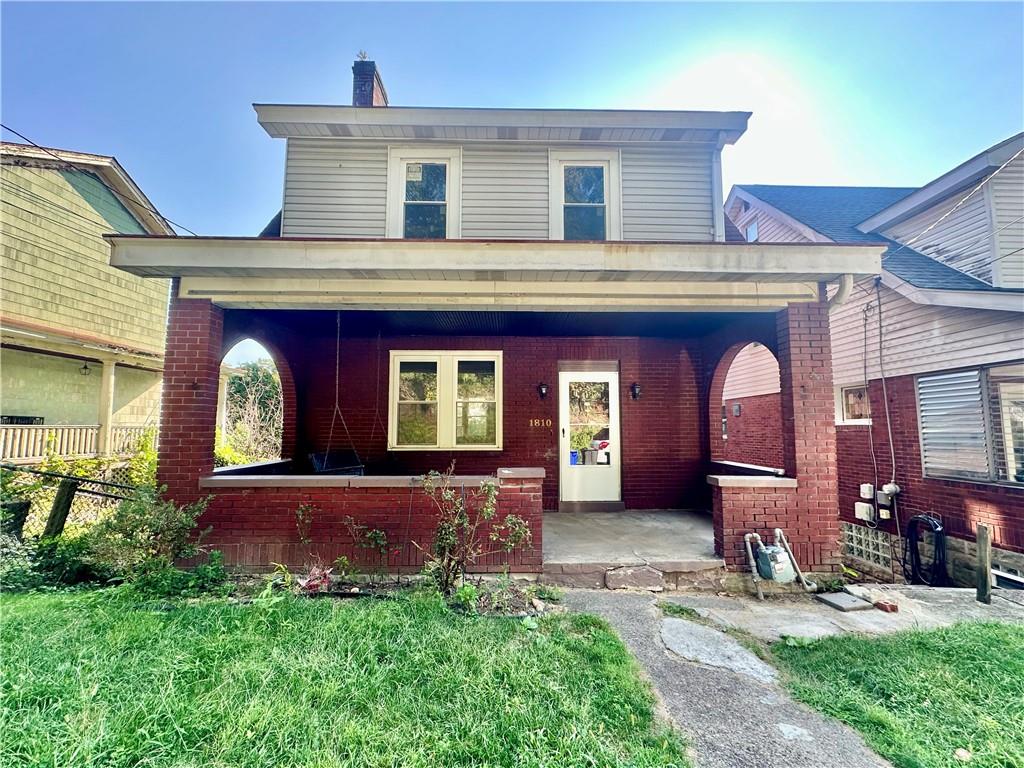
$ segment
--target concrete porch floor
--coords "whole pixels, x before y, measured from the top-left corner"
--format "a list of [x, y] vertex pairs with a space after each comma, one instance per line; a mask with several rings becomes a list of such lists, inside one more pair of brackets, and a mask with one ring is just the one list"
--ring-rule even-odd
[[652, 511], [598, 512], [559, 512], [545, 513], [543, 521], [543, 556], [545, 564], [572, 565], [602, 564], [611, 567], [648, 564], [661, 571], [698, 571], [724, 567], [724, 562], [714, 554], [711, 514], [701, 511], [657, 510]]

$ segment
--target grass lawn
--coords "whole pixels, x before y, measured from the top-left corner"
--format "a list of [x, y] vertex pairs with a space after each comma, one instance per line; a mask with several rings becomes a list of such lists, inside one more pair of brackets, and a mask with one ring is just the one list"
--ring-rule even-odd
[[0, 601], [0, 765], [113, 766], [385, 766], [394, 768], [465, 766], [688, 766], [682, 742], [654, 722], [652, 697], [621, 642], [602, 621], [586, 616], [548, 616], [533, 630], [520, 620], [480, 618], [454, 614], [430, 598], [368, 601], [290, 598], [269, 608], [210, 600], [194, 604], [140, 603], [111, 589], [99, 592], [6, 596]]
[[[901, 768], [929, 768], [961, 766], [976, 768], [1024, 768], [1024, 626], [981, 623], [965, 623], [944, 629], [906, 633], [874, 638], [846, 636], [824, 639], [805, 646], [773, 645], [775, 660], [791, 675], [790, 688], [800, 700], [857, 728], [875, 750]], [[968, 763], [956, 757], [957, 749], [968, 749], [972, 755]]]

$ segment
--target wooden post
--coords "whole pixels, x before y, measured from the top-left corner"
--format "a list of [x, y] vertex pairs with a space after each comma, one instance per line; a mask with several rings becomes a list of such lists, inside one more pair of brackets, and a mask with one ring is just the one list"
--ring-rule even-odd
[[116, 363], [111, 360], [102, 362], [102, 371], [98, 409], [98, 420], [99, 426], [97, 451], [99, 455], [109, 455], [112, 449], [111, 438], [116, 377]]
[[61, 535], [65, 526], [75, 494], [79, 486], [79, 481], [64, 478], [59, 484], [43, 534], [41, 538], [53, 538]]
[[977, 544], [977, 563], [976, 567], [977, 589], [977, 602], [991, 604], [991, 564], [992, 560], [991, 545], [991, 532], [989, 526], [983, 523], [978, 523], [976, 536]]

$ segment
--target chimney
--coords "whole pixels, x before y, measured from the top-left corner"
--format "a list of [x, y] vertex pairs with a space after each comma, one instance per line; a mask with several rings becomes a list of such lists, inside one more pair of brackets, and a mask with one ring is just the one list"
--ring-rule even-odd
[[353, 65], [353, 86], [352, 105], [356, 107], [388, 107], [388, 97], [382, 81], [380, 73], [374, 61], [368, 60], [356, 60]]

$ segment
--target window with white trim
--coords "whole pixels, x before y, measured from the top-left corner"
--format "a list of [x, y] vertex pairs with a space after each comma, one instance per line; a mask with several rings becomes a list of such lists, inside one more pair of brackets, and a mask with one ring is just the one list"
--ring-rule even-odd
[[746, 227], [745, 232], [745, 238], [747, 242], [757, 242], [758, 238], [758, 222], [755, 217]]
[[552, 150], [549, 154], [550, 238], [557, 240], [598, 241], [621, 239], [621, 213], [619, 155], [616, 150]]
[[387, 236], [393, 238], [420, 239], [436, 239], [457, 238], [461, 236], [461, 152], [459, 148], [415, 147], [391, 147], [389, 152], [387, 206], [386, 214]]
[[846, 423], [853, 422], [869, 422], [871, 417], [870, 402], [867, 386], [862, 385], [846, 386], [840, 389], [840, 395], [841, 421]]
[[500, 450], [502, 443], [502, 353], [498, 351], [391, 351], [389, 402], [389, 449], [394, 450], [438, 449], [455, 450]]
[[988, 482], [1024, 483], [1024, 363], [1012, 364], [921, 376], [917, 378], [918, 411], [922, 458], [925, 475]]

